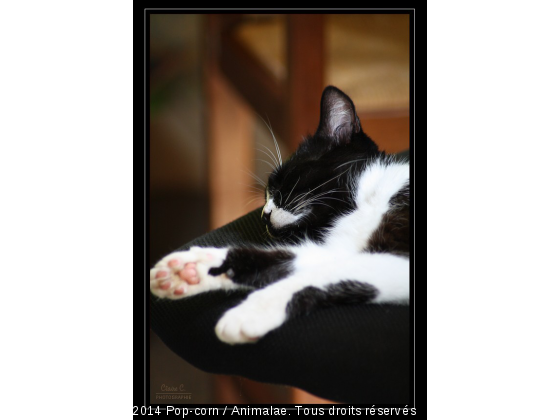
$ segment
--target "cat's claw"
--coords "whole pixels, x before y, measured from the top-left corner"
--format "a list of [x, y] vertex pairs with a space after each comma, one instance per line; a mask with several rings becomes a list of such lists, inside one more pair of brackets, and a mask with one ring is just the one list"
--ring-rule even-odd
[[178, 299], [182, 298], [210, 290], [227, 287], [231, 281], [225, 275], [215, 276], [208, 275], [208, 270], [213, 267], [219, 267], [223, 262], [227, 253], [227, 249], [193, 247], [187, 251], [183, 251], [175, 252], [167, 256], [157, 263], [155, 267], [150, 271], [150, 288], [152, 293], [160, 298]]

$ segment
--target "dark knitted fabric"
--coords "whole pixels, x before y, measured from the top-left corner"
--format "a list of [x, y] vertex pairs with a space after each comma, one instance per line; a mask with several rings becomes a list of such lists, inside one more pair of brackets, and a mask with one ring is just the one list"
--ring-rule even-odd
[[[151, 296], [150, 311], [151, 327], [172, 351], [199, 369], [212, 373], [237, 375], [262, 382], [294, 386], [326, 399], [347, 403], [410, 404], [410, 351], [409, 306], [382, 304], [345, 305], [318, 309], [309, 315], [293, 318], [276, 330], [272, 331], [255, 344], [229, 345], [218, 340], [214, 332], [215, 325], [225, 311], [241, 302], [247, 295], [247, 291], [214, 291], [179, 300], [164, 300]], [[263, 244], [265, 240], [264, 227], [260, 220], [260, 208], [221, 228], [211, 232], [182, 247], [187, 250], [192, 245], [220, 247], [241, 244]]]

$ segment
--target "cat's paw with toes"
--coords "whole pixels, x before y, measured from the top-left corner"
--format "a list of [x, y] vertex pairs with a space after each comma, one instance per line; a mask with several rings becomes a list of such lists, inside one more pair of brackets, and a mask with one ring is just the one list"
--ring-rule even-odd
[[222, 264], [227, 254], [227, 249], [193, 247], [187, 251], [183, 251], [175, 252], [167, 256], [157, 263], [155, 267], [150, 271], [150, 287], [153, 294], [162, 298], [177, 299], [182, 298], [210, 290], [225, 287], [231, 282], [225, 275], [215, 276], [208, 275], [208, 270], [213, 267], [217, 267]]
[[274, 296], [258, 296], [256, 292], [240, 305], [227, 311], [218, 322], [215, 328], [215, 332], [218, 338], [222, 341], [229, 344], [234, 344], [253, 343], [257, 341], [266, 334], [280, 326], [286, 318], [285, 305], [280, 301], [274, 299]]

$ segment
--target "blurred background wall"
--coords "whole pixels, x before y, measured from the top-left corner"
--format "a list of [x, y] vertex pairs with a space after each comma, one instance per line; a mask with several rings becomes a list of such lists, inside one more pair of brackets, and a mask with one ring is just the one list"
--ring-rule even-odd
[[[409, 148], [410, 39], [408, 14], [314, 15], [239, 15], [151, 14], [149, 18], [150, 114], [149, 146], [150, 168], [150, 234], [149, 257], [151, 265], [181, 245], [262, 205], [262, 194], [254, 192], [260, 188], [251, 173], [265, 181], [269, 171], [267, 149], [275, 151], [271, 133], [264, 121], [269, 123], [279, 143], [284, 159], [294, 150], [303, 135], [312, 133], [318, 124], [320, 93], [328, 83], [339, 87], [353, 99], [364, 130], [384, 151], [397, 152]], [[151, 355], [150, 365], [152, 403], [167, 403], [156, 398], [163, 385], [177, 387], [183, 384], [191, 394], [191, 403], [314, 402], [313, 397], [287, 387], [262, 385], [249, 380], [207, 374], [198, 370], [176, 356], [152, 332], [150, 341]]]

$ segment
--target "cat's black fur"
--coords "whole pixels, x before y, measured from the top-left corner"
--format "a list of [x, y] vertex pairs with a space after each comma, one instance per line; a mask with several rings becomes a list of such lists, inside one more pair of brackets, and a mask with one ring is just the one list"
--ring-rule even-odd
[[280, 279], [287, 277], [293, 270], [289, 263], [295, 258], [295, 254], [287, 250], [267, 250], [256, 248], [233, 248], [228, 253], [226, 258], [220, 267], [211, 268], [208, 273], [215, 276], [225, 273], [230, 279], [236, 283], [255, 288], [261, 288]]
[[[319, 126], [314, 136], [307, 136], [294, 154], [271, 173], [266, 187], [270, 196], [286, 210], [294, 210], [293, 198], [313, 190], [313, 195], [328, 193], [321, 196], [322, 203], [311, 205], [311, 212], [298, 224], [277, 230], [270, 221], [270, 216], [263, 212], [262, 218], [270, 235], [276, 239], [300, 240], [304, 237], [319, 242], [326, 231], [337, 217], [354, 209], [355, 203], [351, 191], [346, 188], [350, 176], [360, 172], [373, 159], [389, 159], [363, 131], [352, 100], [337, 88], [330, 86], [324, 90], [321, 101], [321, 117]], [[290, 262], [296, 257], [292, 252], [280, 250], [264, 250], [256, 248], [233, 248], [228, 253], [226, 259], [220, 267], [210, 269], [209, 274], [214, 275], [226, 273], [233, 282], [251, 287], [260, 288], [286, 277], [293, 271]], [[385, 215], [379, 229], [373, 233], [365, 251], [374, 252], [387, 252], [405, 256], [409, 255], [409, 186], [405, 185], [390, 201], [391, 210]], [[335, 304], [368, 302], [375, 298], [377, 292], [374, 286], [350, 280], [346, 280], [322, 290], [315, 287], [308, 287], [296, 294], [287, 309], [290, 316], [308, 312], [315, 307]], [[350, 124], [340, 125], [341, 129], [333, 131], [329, 129], [329, 123], [334, 118], [331, 114], [332, 100], [344, 98], [345, 106], [350, 112]]]
[[311, 286], [305, 288], [299, 292], [295, 293], [286, 310], [289, 318], [301, 315], [306, 315], [312, 312], [316, 308], [341, 304], [353, 304], [368, 303], [375, 299], [378, 292], [374, 286], [361, 282], [350, 280], [343, 280], [338, 283], [327, 286], [326, 290]]
[[390, 203], [391, 209], [384, 216], [379, 228], [372, 234], [366, 250], [370, 252], [386, 252], [405, 256], [409, 256], [410, 250], [410, 232], [409, 215], [410, 211], [409, 204], [409, 183], [391, 199]]
[[[295, 226], [279, 229], [274, 228], [265, 214], [263, 218], [271, 235], [277, 238], [299, 238], [306, 237], [320, 241], [325, 229], [331, 226], [332, 221], [338, 216], [354, 209], [355, 204], [351, 194], [347, 187], [351, 172], [359, 173], [368, 161], [377, 157], [384, 158], [386, 153], [379, 151], [378, 146], [363, 132], [352, 100], [337, 88], [330, 86], [324, 90], [321, 101], [321, 117], [319, 127], [314, 135], [306, 137], [295, 153], [285, 162], [270, 174], [267, 187], [275, 202], [282, 203], [281, 207], [292, 211], [293, 205], [285, 206], [288, 196], [291, 201], [300, 194], [313, 190], [313, 195], [322, 194], [334, 189], [337, 190], [320, 197], [323, 204], [311, 205], [311, 213]], [[331, 130], [330, 125], [333, 118], [331, 114], [332, 102], [343, 98], [350, 118], [349, 123], [338, 126], [346, 128]], [[302, 209], [294, 213], [301, 213]]]

